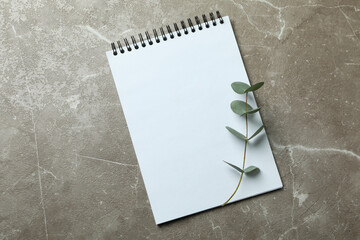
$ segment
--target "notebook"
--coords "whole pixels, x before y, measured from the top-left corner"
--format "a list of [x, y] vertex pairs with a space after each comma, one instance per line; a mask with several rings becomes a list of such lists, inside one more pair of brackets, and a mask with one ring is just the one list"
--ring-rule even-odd
[[[245, 119], [231, 112], [230, 103], [235, 99], [243, 100], [244, 96], [235, 93], [231, 87], [231, 82], [240, 81], [250, 85], [233, 31], [229, 17], [222, 17], [218, 11], [216, 17], [211, 12], [209, 18], [204, 14], [201, 18], [189, 19], [165, 28], [155, 29], [150, 33], [140, 34], [138, 39], [131, 35], [131, 41], [126, 39], [111, 44], [113, 50], [106, 53], [137, 158], [156, 224], [160, 224], [222, 205], [234, 191], [239, 181], [239, 173], [224, 162], [225, 161], [241, 166], [244, 148], [244, 144], [225, 129], [226, 125], [245, 133]], [[255, 165], [261, 169], [256, 176], [244, 178], [238, 191], [230, 203], [278, 189], [283, 186], [265, 131], [262, 132], [255, 140], [250, 142], [247, 149], [246, 166]], [[249, 133], [254, 132], [262, 123], [261, 116], [257, 113], [251, 115], [249, 122]], [[256, 104], [253, 94], [249, 92], [249, 104], [255, 108]], [[267, 89], [265, 84], [258, 94]]]

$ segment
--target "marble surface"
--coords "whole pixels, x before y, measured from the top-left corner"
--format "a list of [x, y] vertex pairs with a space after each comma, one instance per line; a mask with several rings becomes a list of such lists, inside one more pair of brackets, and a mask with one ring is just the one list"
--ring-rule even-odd
[[[360, 2], [356, 0], [313, 0], [283, 1], [277, 0], [145, 1], [119, 0], [99, 1], [83, 1], [1, 0], [0, 5], [0, 90], [0, 239], [319, 239], [360, 239], [359, 209], [360, 163]], [[256, 95], [259, 105], [263, 106], [261, 112], [284, 185], [281, 190], [192, 216], [160, 226], [155, 225], [133, 148], [105, 54], [110, 48], [111, 41], [215, 10], [230, 16], [251, 82], [265, 81], [264, 91]]]

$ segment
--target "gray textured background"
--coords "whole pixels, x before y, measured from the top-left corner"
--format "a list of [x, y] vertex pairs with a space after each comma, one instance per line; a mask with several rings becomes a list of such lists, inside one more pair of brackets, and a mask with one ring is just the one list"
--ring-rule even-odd
[[[51, 1], [1, 0], [0, 5], [0, 90], [0, 239], [359, 239], [359, 225], [360, 96], [360, 1], [281, 0], [163, 1], [155, 0], [143, 2], [130, 0], [92, 1]], [[265, 88], [257, 96], [258, 104], [263, 107], [261, 112], [284, 184], [284, 189], [166, 224], [160, 227], [155, 225], [137, 162], [105, 54], [111, 48], [108, 42], [215, 10], [230, 16], [251, 82], [265, 81]]]

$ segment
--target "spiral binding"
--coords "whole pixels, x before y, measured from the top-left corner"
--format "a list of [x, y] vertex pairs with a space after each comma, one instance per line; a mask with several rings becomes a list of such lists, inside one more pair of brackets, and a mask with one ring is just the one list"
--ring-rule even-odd
[[[113, 55], [117, 55], [119, 51], [119, 53], [124, 54], [127, 49], [128, 52], [132, 51], [132, 47], [137, 51], [140, 47], [146, 47], [147, 45], [141, 33], [138, 34], [140, 42], [135, 40], [137, 39], [133, 36], [129, 37], [131, 38], [132, 46], [130, 44], [127, 38], [124, 38], [125, 47], [124, 48], [120, 41], [116, 42], [118, 46], [113, 42], [111, 44]], [[188, 24], [191, 32], [196, 32], [196, 25], [198, 30], [203, 30], [203, 25], [202, 25], [199, 17], [195, 15], [195, 26], [190, 18], [187, 19]], [[170, 25], [166, 25], [166, 29], [171, 40], [176, 36], [181, 38], [182, 34], [176, 22], [173, 24], [175, 31], [173, 32]], [[153, 33], [156, 44], [161, 42], [160, 37], [163, 41], [167, 41], [168, 39], [163, 28], [164, 27], [160, 27], [160, 36], [156, 29], [153, 29]], [[210, 22], [212, 26], [216, 26], [217, 24], [215, 16], [212, 12], [210, 14], [209, 12], [210, 20], [209, 22], [205, 14], [201, 15], [206, 28], [210, 28]], [[190, 34], [184, 21], [181, 21], [180, 24], [185, 35]], [[148, 45], [153, 45], [153, 42], [148, 31], [146, 30], [145, 35]], [[216, 11], [216, 16], [219, 20], [220, 24], [225, 23], [219, 11]]]

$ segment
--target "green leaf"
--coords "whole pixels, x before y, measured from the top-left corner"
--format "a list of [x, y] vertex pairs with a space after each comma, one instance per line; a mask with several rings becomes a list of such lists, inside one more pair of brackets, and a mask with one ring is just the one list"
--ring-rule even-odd
[[258, 167], [254, 166], [250, 166], [244, 169], [244, 171], [245, 174], [250, 174], [251, 173], [252, 174], [258, 172], [260, 169]]
[[245, 90], [244, 93], [251, 92], [251, 91], [255, 91], [261, 87], [263, 86], [264, 82], [260, 82], [258, 83], [257, 83], [250, 87]]
[[258, 134], [263, 130], [264, 126], [262, 125], [249, 139], [248, 140], [252, 139], [254, 137]]
[[240, 168], [232, 164], [225, 161], [223, 161], [241, 173], [244, 173], [244, 171]]
[[248, 109], [247, 113], [249, 114], [252, 114], [257, 112], [262, 108], [255, 108], [257, 109], [253, 109], [249, 111]]
[[247, 111], [252, 110], [252, 108], [248, 103], [247, 105], [244, 101], [236, 100], [232, 102], [231, 103], [231, 108], [233, 112], [240, 115], [244, 115], [246, 112]]
[[232, 102], [231, 103], [231, 108], [233, 112], [240, 115], [241, 116], [247, 113], [247, 114], [251, 114], [256, 112], [260, 110], [260, 108], [253, 109], [250, 105], [245, 103], [244, 101], [236, 100]]
[[246, 137], [242, 134], [230, 127], [226, 126], [226, 129], [231, 133], [238, 138], [242, 140], [245, 140], [246, 142]]
[[247, 84], [242, 82], [233, 82], [231, 85], [232, 89], [237, 93], [240, 94], [244, 94], [247, 89], [251, 87]]

